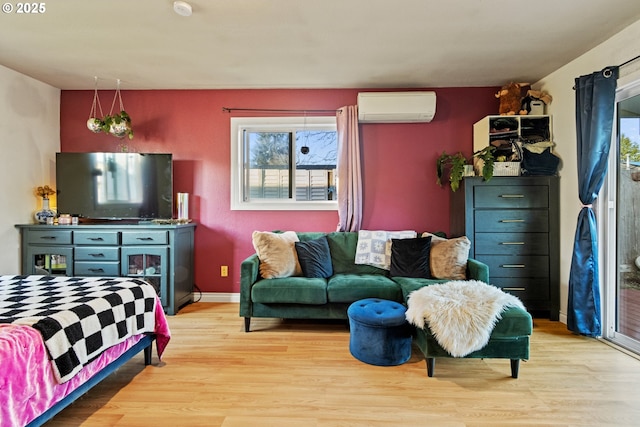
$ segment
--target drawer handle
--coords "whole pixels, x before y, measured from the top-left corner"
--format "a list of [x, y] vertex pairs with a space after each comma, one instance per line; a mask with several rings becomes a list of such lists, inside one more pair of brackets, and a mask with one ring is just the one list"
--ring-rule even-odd
[[103, 241], [103, 238], [101, 237], [92, 237], [94, 238], [90, 238], [87, 240], [96, 241]]
[[522, 223], [526, 221], [523, 219], [505, 219], [498, 221], [501, 223]]
[[102, 257], [106, 256], [102, 253], [90, 253], [92, 254], [88, 254], [92, 257]]
[[89, 268], [88, 270], [95, 273], [97, 272], [102, 273], [105, 271], [101, 268]]
[[55, 240], [56, 238], [56, 236], [42, 236], [39, 238], [43, 239], [48, 240]]
[[508, 291], [524, 291], [527, 289], [523, 287], [504, 287], [503, 290]]
[[524, 242], [502, 242], [499, 244], [504, 245], [523, 245], [526, 243]]
[[525, 268], [525, 264], [504, 264], [500, 266], [502, 267], [505, 268]]
[[152, 241], [155, 240], [151, 237], [138, 237], [137, 240], [146, 241]]
[[523, 198], [526, 197], [522, 194], [503, 194], [498, 197], [505, 198]]

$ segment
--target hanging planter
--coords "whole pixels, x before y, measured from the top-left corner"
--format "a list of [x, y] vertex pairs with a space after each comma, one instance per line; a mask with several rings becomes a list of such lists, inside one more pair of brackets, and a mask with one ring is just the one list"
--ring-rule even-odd
[[104, 117], [102, 121], [102, 130], [106, 133], [108, 133], [118, 138], [123, 138], [127, 136], [131, 139], [133, 139], [133, 131], [131, 125], [131, 118], [125, 110], [121, 110], [120, 113], [113, 115], [109, 115]]
[[[98, 79], [96, 75], [95, 79], [94, 92], [94, 96], [92, 105], [87, 123], [87, 128], [94, 133], [98, 133], [102, 132], [103, 121], [99, 117], [103, 117], [103, 114], [98, 94], [98, 90], [97, 85]], [[100, 113], [98, 117], [98, 109]]]
[[[133, 139], [133, 132], [131, 124], [131, 119], [124, 109], [123, 101], [122, 101], [120, 89], [120, 78], [117, 81], [117, 86], [109, 115], [103, 118], [103, 124], [102, 128], [105, 133], [108, 133], [118, 138], [123, 138], [127, 135], [129, 139]], [[120, 111], [119, 113], [113, 114], [113, 110], [117, 99], [119, 101]]]

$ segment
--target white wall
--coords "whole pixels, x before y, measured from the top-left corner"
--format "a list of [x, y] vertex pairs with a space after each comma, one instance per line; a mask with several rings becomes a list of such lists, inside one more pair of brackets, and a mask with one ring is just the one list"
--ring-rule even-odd
[[0, 146], [2, 151], [0, 165], [0, 274], [20, 274], [20, 264], [19, 231], [13, 226], [18, 223], [33, 223], [33, 212], [40, 208], [42, 202], [35, 195], [35, 187], [55, 183], [55, 153], [60, 150], [60, 90], [4, 67], [0, 65]]
[[[578, 196], [576, 138], [575, 113], [575, 95], [573, 89], [575, 78], [600, 70], [610, 65], [618, 65], [640, 54], [640, 20], [633, 24], [590, 51], [541, 80], [534, 85], [538, 89], [546, 90], [554, 97], [546, 112], [553, 115], [553, 129], [556, 145], [556, 153], [562, 158], [562, 164], [560, 184], [561, 204], [560, 208], [561, 276], [561, 321], [566, 322], [568, 287], [569, 276], [577, 219], [581, 206]], [[629, 75], [631, 70], [640, 67], [640, 60], [621, 68], [618, 88], [629, 82], [625, 77]]]

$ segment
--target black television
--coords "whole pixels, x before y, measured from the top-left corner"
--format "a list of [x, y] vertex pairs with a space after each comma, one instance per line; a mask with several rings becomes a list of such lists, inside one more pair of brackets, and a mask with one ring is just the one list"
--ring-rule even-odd
[[93, 152], [86, 153], [62, 152], [56, 154], [57, 209], [59, 213], [76, 215], [82, 218], [104, 220], [136, 220], [169, 219], [173, 217], [173, 181], [172, 154], [165, 153]]

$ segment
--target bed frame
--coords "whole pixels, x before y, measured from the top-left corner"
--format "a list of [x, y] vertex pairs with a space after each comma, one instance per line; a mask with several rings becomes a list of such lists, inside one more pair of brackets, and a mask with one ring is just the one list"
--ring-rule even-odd
[[145, 365], [150, 365], [152, 360], [152, 345], [156, 335], [151, 334], [144, 337], [115, 360], [98, 372], [92, 377], [53, 406], [29, 423], [26, 427], [37, 427], [42, 425], [83, 395], [100, 382], [131, 359], [142, 351], [144, 352], [144, 361]]

